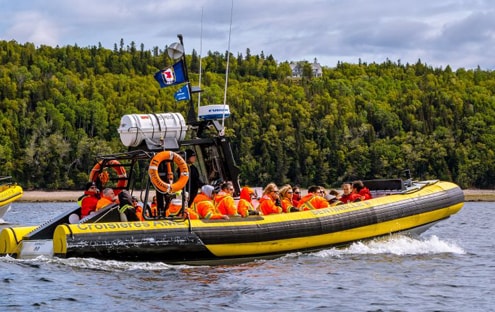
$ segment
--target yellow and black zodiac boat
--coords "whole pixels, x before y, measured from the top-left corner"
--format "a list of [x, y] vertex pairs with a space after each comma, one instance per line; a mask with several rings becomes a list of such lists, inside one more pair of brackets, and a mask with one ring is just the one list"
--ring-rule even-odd
[[[100, 189], [111, 187], [118, 192], [125, 189], [147, 204], [155, 193], [157, 200], [157, 215], [148, 214], [144, 221], [128, 222], [115, 204], [79, 220], [81, 208], [76, 206], [59, 216], [39, 226], [4, 228], [0, 234], [0, 254], [23, 258], [35, 257], [41, 255], [61, 257], [92, 257], [102, 259], [159, 261], [171, 263], [205, 263], [273, 257], [292, 252], [319, 250], [327, 247], [344, 245], [356, 241], [398, 233], [420, 234], [436, 223], [447, 218], [461, 209], [464, 201], [463, 191], [454, 183], [439, 181], [414, 181], [408, 176], [404, 179], [391, 179], [363, 181], [373, 194], [373, 199], [315, 210], [269, 215], [251, 215], [245, 218], [233, 217], [228, 220], [190, 220], [185, 213], [170, 217], [166, 212], [174, 200], [181, 199], [183, 213], [185, 209], [185, 191], [176, 192], [189, 187], [188, 169], [181, 154], [186, 150], [192, 150], [197, 158], [196, 164], [201, 180], [213, 185], [219, 181], [232, 181], [235, 189], [234, 196], [240, 195], [239, 174], [228, 138], [224, 136], [223, 124], [218, 121], [230, 115], [228, 105], [207, 105], [198, 108], [198, 119], [194, 115], [194, 106], [191, 102], [188, 124], [180, 113], [136, 114], [123, 116], [118, 130], [122, 143], [129, 148], [126, 153], [99, 156], [90, 174], [90, 180], [96, 183]], [[187, 83], [190, 93], [198, 92]], [[186, 131], [191, 131], [190, 139], [186, 139]]]
[[[355, 241], [397, 233], [420, 234], [431, 226], [457, 212], [463, 207], [463, 191], [453, 183], [438, 181], [412, 182], [406, 186], [401, 179], [364, 181], [367, 185], [374, 187], [373, 192], [394, 192], [370, 200], [336, 206], [324, 209], [264, 216], [252, 216], [227, 220], [191, 220], [184, 218], [158, 219], [136, 222], [122, 222], [117, 207], [107, 207], [97, 214], [70, 225], [68, 219], [71, 214], [78, 213], [76, 209], [39, 227], [5, 228], [0, 235], [0, 252], [22, 258], [31, 257], [41, 254], [60, 257], [91, 257], [105, 259], [160, 261], [167, 262], [209, 263], [221, 260], [231, 260], [273, 257], [290, 252], [315, 250], [348, 244]], [[377, 187], [385, 188], [397, 184], [401, 189], [388, 189], [378, 190]]]

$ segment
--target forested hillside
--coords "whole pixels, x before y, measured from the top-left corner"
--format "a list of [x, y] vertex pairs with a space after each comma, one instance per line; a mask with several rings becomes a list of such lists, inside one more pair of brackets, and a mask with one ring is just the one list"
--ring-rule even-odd
[[[491, 71], [472, 69], [433, 68], [419, 61], [415, 64], [388, 63], [356, 64], [340, 63], [334, 68], [324, 68], [323, 77], [311, 77], [311, 70], [306, 70], [302, 78], [290, 78], [291, 72], [288, 62], [277, 62], [272, 56], [252, 55], [248, 49], [244, 55], [230, 56], [228, 99], [232, 115], [226, 122], [228, 136], [232, 137], [234, 151], [241, 169], [242, 183], [260, 186], [269, 182], [311, 185], [339, 186], [344, 180], [397, 177], [407, 168], [415, 179], [442, 179], [456, 182], [463, 187], [491, 188], [495, 186], [495, 74]], [[124, 151], [116, 130], [122, 115], [130, 113], [181, 112], [186, 118], [187, 102], [174, 102], [175, 87], [161, 89], [152, 76], [156, 71], [172, 63], [162, 48], [155, 47], [151, 51], [136, 47], [134, 43], [125, 46], [123, 40], [111, 50], [96, 46], [82, 48], [77, 46], [53, 47], [0, 41], [0, 175], [12, 175], [25, 189], [80, 189], [94, 164], [96, 155]], [[202, 60], [202, 104], [223, 103], [226, 61], [226, 54], [210, 51]], [[187, 58], [193, 86], [198, 84], [199, 58], [194, 50]]]

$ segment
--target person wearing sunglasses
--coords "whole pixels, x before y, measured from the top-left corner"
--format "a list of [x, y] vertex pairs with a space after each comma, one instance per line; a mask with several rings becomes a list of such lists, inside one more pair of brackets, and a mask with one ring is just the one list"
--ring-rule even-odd
[[293, 206], [292, 200], [293, 196], [293, 189], [291, 185], [287, 184], [280, 188], [280, 193], [281, 201], [283, 212], [287, 213], [292, 212], [298, 211], [298, 209], [297, 208]]
[[301, 195], [301, 191], [299, 187], [298, 186], [294, 186], [293, 188], [292, 205], [295, 207], [297, 207], [300, 200], [302, 196]]
[[258, 211], [260, 211], [263, 215], [267, 215], [281, 213], [283, 212], [280, 199], [279, 193], [279, 189], [275, 183], [270, 183], [264, 188], [263, 195], [259, 201]]

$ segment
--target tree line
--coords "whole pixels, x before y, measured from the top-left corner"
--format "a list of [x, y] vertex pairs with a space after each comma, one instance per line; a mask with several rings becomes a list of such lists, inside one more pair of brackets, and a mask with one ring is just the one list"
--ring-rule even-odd
[[[226, 120], [227, 136], [231, 137], [234, 152], [241, 170], [242, 183], [259, 186], [272, 182], [279, 184], [291, 183], [306, 186], [313, 184], [336, 187], [348, 180], [398, 177], [409, 168], [414, 179], [439, 179], [453, 181], [462, 187], [494, 188], [495, 158], [495, 75], [491, 70], [434, 68], [418, 60], [415, 64], [388, 61], [381, 63], [339, 63], [334, 67], [324, 67], [322, 77], [312, 77], [312, 70], [303, 70], [303, 77], [293, 78], [288, 61], [277, 62], [272, 55], [251, 55], [248, 48], [244, 54], [230, 55], [227, 102], [230, 106], [231, 117]], [[187, 102], [174, 102], [175, 87], [161, 89], [152, 76], [157, 70], [173, 63], [165, 53], [165, 47], [145, 50], [143, 44], [138, 49], [134, 42], [127, 46], [122, 39], [112, 50], [97, 46], [84, 47], [72, 46], [54, 47], [0, 40], [0, 175], [12, 175], [25, 189], [81, 189], [95, 161], [95, 156], [124, 151], [116, 130], [123, 114], [161, 112], [180, 112], [187, 117]], [[202, 59], [202, 104], [223, 103], [227, 53], [209, 52]], [[198, 84], [200, 56], [194, 50], [186, 57], [192, 84]], [[304, 69], [311, 65], [304, 60]]]

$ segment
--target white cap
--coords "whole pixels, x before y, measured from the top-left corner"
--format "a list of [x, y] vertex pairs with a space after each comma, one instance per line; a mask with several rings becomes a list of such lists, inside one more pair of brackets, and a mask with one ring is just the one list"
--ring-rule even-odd
[[214, 187], [210, 185], [204, 185], [203, 187], [202, 185], [201, 191], [202, 193], [211, 198], [212, 196], [212, 192], [213, 194]]

